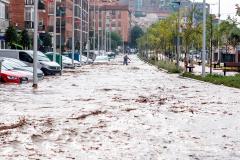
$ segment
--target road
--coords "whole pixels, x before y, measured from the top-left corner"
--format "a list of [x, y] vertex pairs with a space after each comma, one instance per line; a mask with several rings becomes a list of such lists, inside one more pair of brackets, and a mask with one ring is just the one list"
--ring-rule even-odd
[[174, 74], [167, 74], [141, 61], [135, 56], [131, 56], [132, 61], [129, 66], [123, 66], [120, 57], [108, 64], [84, 66], [76, 70], [68, 70], [60, 77], [48, 77], [39, 83], [39, 89], [33, 90], [30, 83], [18, 86], [14, 85], [0, 85], [0, 104], [1, 108], [0, 125], [0, 159], [50, 159], [63, 160], [67, 159], [88, 160], [145, 160], [206, 159], [223, 159], [234, 160], [240, 159], [240, 128], [239, 124], [240, 118], [240, 90], [201, 82], [180, 77]]

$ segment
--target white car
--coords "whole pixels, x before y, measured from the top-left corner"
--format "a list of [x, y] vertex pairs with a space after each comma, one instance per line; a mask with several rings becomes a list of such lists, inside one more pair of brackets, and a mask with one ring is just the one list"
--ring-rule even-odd
[[100, 56], [96, 56], [96, 60], [95, 58], [94, 63], [108, 63], [109, 61], [109, 57], [106, 55], [102, 55]]
[[[72, 59], [66, 56], [62, 56], [62, 61], [64, 69], [65, 68], [71, 68], [72, 66]], [[81, 66], [80, 62], [79, 62], [75, 60], [74, 61], [74, 66], [77, 67]]]

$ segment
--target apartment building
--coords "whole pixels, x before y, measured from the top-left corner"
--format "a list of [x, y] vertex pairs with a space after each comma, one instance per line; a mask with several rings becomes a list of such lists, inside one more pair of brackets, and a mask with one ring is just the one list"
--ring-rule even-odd
[[[103, 49], [108, 45], [106, 41], [107, 41], [106, 37], [108, 36], [109, 32], [115, 32], [119, 34], [123, 39], [124, 43], [128, 43], [130, 35], [129, 36], [131, 25], [131, 13], [130, 13], [128, 4], [123, 3], [116, 1], [112, 1], [111, 3], [107, 1], [103, 1], [99, 2], [92, 0], [90, 2], [91, 6], [90, 10], [90, 29], [92, 33], [94, 30], [94, 19], [95, 21], [95, 27], [96, 35], [97, 37], [99, 32], [100, 40], [100, 48]], [[94, 10], [94, 4], [95, 6], [95, 13]]]
[[4, 36], [5, 32], [9, 25], [8, 14], [8, 10], [9, 0], [0, 0], [0, 49], [1, 49], [5, 48], [6, 44], [5, 46], [5, 38]]
[[[57, 0], [57, 16], [56, 27], [57, 31], [56, 38], [56, 43], [58, 51], [66, 47], [70, 48], [72, 47], [67, 45], [71, 43], [73, 31], [73, 24], [72, 20], [73, 14], [73, 0]], [[11, 0], [9, 9], [10, 15], [10, 24], [20, 30], [27, 29], [30, 35], [34, 34], [33, 33], [34, 25], [34, 0]], [[75, 43], [82, 41], [83, 46], [87, 41], [88, 29], [88, 0], [75, 0], [75, 5], [74, 3], [75, 8], [74, 21], [75, 26], [74, 30], [75, 34]], [[39, 10], [38, 13], [39, 19], [38, 30], [40, 39], [47, 31], [53, 36], [54, 24], [54, 0], [40, 0], [38, 5]]]

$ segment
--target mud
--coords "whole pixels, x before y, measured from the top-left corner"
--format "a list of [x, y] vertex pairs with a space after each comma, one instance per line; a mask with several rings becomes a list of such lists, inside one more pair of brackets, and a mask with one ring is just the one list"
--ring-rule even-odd
[[[121, 56], [107, 64], [89, 65], [73, 70], [63, 71], [63, 76], [49, 77], [39, 83], [39, 87], [36, 91], [31, 88], [31, 84], [17, 85], [0, 85], [0, 125], [5, 129], [0, 131], [0, 159], [18, 159], [22, 160], [29, 159], [52, 159], [63, 160], [67, 159], [88, 160], [131, 160], [198, 159], [203, 160], [221, 159], [235, 160], [240, 159], [240, 128], [238, 123], [240, 119], [240, 91], [236, 89], [220, 86], [183, 78], [173, 74], [168, 74], [148, 65], [132, 56], [130, 66], [123, 66]], [[26, 117], [24, 123], [19, 123], [19, 117]]]

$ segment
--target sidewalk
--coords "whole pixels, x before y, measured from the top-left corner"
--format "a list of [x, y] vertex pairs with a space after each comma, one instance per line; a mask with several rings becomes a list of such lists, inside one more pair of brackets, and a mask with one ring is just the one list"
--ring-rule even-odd
[[[193, 72], [193, 73], [197, 75], [201, 75], [202, 73], [202, 65], [194, 64], [195, 69], [194, 67]], [[213, 68], [212, 73], [215, 74], [220, 75], [224, 75], [224, 73], [222, 69], [220, 68]], [[228, 76], [232, 76], [238, 74], [238, 72], [226, 72], [227, 77]], [[209, 74], [210, 72], [210, 67], [206, 66], [205, 65], [205, 70], [206, 74]], [[184, 67], [184, 63], [182, 62], [180, 62], [180, 64], [183, 68]]]

